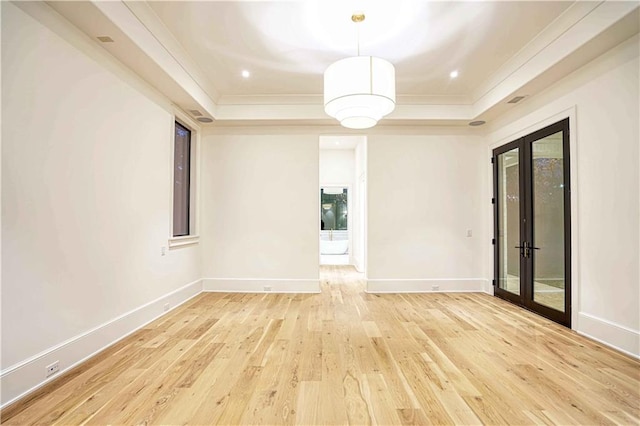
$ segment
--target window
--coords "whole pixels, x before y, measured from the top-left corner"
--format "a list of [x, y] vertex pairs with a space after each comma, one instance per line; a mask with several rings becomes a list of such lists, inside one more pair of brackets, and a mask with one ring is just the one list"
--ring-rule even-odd
[[171, 203], [169, 208], [171, 217], [168, 229], [169, 236], [168, 243], [168, 248], [176, 248], [199, 243], [198, 224], [199, 198], [198, 194], [199, 180], [199, 151], [200, 141], [199, 126], [180, 110], [174, 110], [174, 126], [171, 136], [171, 147], [172, 159], [169, 165], [171, 173]]
[[190, 231], [191, 184], [191, 131], [179, 123], [175, 122], [174, 154], [173, 175], [173, 237], [190, 236]]
[[321, 188], [321, 230], [348, 230], [348, 188]]

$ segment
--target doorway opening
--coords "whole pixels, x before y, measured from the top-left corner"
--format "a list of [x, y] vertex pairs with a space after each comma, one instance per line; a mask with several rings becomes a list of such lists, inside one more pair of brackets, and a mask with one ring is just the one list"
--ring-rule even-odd
[[571, 226], [569, 148], [569, 119], [565, 119], [493, 150], [494, 175], [495, 279], [495, 295], [517, 304], [566, 326], [571, 327]]
[[347, 265], [351, 264], [349, 258], [349, 242], [350, 238], [349, 233], [349, 187], [333, 187], [325, 186], [320, 188], [321, 205], [321, 224], [320, 247], [321, 264], [340, 265]]
[[320, 179], [319, 196], [320, 200], [319, 219], [319, 265], [353, 265], [358, 272], [365, 273], [366, 245], [366, 136], [320, 136], [320, 150], [319, 161]]

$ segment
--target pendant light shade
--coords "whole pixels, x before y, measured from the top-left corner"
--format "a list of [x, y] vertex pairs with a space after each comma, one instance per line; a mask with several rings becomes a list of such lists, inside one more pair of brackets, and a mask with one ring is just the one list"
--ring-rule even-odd
[[395, 106], [395, 69], [391, 63], [383, 59], [370, 56], [358, 56], [343, 59], [331, 64], [324, 73], [324, 104], [326, 113], [340, 121], [342, 126], [354, 129], [363, 129], [373, 127], [383, 117], [392, 112]]

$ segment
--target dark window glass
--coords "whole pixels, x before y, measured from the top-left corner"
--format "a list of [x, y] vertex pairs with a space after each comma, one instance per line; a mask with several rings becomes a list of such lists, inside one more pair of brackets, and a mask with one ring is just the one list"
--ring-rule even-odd
[[327, 189], [321, 188], [321, 230], [347, 230], [348, 220], [348, 213], [347, 209], [348, 205], [348, 188], [335, 188]]
[[183, 126], [176, 122], [175, 127], [174, 158], [173, 219], [173, 237], [189, 235], [190, 197], [190, 164], [191, 142], [191, 132]]

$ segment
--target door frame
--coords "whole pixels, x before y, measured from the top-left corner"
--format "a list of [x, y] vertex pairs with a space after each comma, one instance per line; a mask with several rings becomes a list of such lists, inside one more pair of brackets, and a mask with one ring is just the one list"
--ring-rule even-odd
[[[571, 146], [570, 129], [570, 119], [568, 117], [507, 143], [492, 149], [494, 240], [494, 295], [509, 301], [570, 328], [572, 324], [573, 293], [572, 288], [572, 236], [571, 227], [573, 210], [571, 191], [571, 175], [572, 171], [570, 157]], [[533, 276], [535, 256], [528, 257], [520, 256], [520, 295], [501, 289], [498, 285], [500, 254], [500, 241], [498, 234], [499, 223], [498, 214], [500, 203], [498, 196], [498, 169], [497, 156], [517, 148], [519, 155], [519, 187], [520, 231], [519, 240], [521, 245], [524, 240], [536, 245], [533, 240], [535, 223], [533, 219], [533, 199], [532, 146], [534, 142], [561, 131], [563, 132], [563, 177], [564, 191], [563, 195], [564, 229], [564, 274], [565, 304], [563, 313], [539, 303], [534, 300], [534, 285]], [[523, 227], [523, 222], [532, 225]]]

